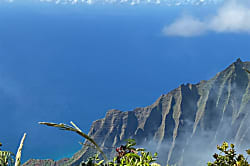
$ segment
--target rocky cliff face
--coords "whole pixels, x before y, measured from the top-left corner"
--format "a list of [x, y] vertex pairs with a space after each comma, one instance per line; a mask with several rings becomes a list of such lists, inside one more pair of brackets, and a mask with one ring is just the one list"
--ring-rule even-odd
[[69, 159], [67, 158], [62, 159], [57, 161], [55, 161], [51, 159], [39, 160], [41, 159], [31, 159], [24, 164], [22, 165], [25, 166], [60, 166], [65, 164], [63, 163], [66, 163]]
[[[107, 112], [105, 118], [93, 122], [89, 134], [103, 149], [107, 153], [114, 154], [114, 147], [124, 143], [124, 139], [131, 138], [135, 138], [138, 144], [153, 152], [159, 152], [159, 160], [162, 164], [166, 164], [189, 165], [194, 165], [195, 161], [197, 165], [201, 165], [197, 162], [205, 163], [210, 159], [206, 157], [213, 154], [213, 148], [225, 141], [233, 142], [238, 147], [243, 149], [250, 146], [250, 75], [244, 69], [250, 69], [250, 62], [242, 62], [239, 58], [237, 61], [208, 81], [202, 81], [197, 84], [190, 84], [182, 85], [165, 95], [161, 95], [155, 103], [147, 107], [141, 108], [137, 108], [132, 111], [124, 112], [117, 110], [111, 110]], [[63, 164], [76, 166], [94, 150], [88, 147], [84, 147], [79, 151], [71, 159]]]

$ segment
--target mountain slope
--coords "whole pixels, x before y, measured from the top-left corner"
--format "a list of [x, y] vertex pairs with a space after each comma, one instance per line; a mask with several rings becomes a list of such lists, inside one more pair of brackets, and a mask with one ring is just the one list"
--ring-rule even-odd
[[[216, 144], [220, 144], [224, 141], [234, 142], [238, 148], [243, 148], [250, 145], [250, 86], [249, 80], [250, 76], [243, 68], [250, 69], [250, 62], [243, 62], [239, 59], [226, 69], [218, 74], [210, 80], [201, 82], [195, 85], [191, 84], [182, 85], [165, 95], [161, 95], [155, 103], [147, 107], [141, 108], [137, 108], [132, 111], [124, 112], [117, 110], [111, 110], [107, 112], [105, 118], [93, 122], [89, 134], [103, 149], [107, 154], [114, 155], [115, 151], [114, 147], [124, 143], [124, 139], [131, 138], [135, 138], [140, 146], [142, 146], [153, 152], [155, 151], [159, 152], [159, 162], [166, 164], [189, 165], [199, 165], [204, 164], [210, 159], [206, 157], [212, 155]], [[94, 150], [87, 146], [84, 147], [69, 160], [62, 164], [71, 165], [78, 165], [81, 161], [89, 156]]]

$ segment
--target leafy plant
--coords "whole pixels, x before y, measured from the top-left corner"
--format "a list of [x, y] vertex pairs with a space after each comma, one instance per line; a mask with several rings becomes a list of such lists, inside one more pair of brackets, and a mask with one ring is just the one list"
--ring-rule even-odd
[[118, 148], [116, 148], [118, 155], [115, 159], [114, 157], [114, 161], [109, 164], [112, 165], [116, 165], [116, 164], [121, 165], [125, 165], [142, 166], [147, 166], [151, 165], [155, 160], [156, 162], [157, 154], [156, 152], [153, 156], [150, 152], [146, 152], [144, 148], [135, 148], [136, 143], [134, 139], [126, 139], [127, 142], [125, 146], [122, 145]]
[[86, 160], [88, 161], [83, 161], [81, 164], [81, 166], [101, 166], [105, 165], [104, 162], [105, 161], [100, 159], [98, 154], [94, 155], [96, 156], [90, 157]]
[[[229, 150], [229, 146], [227, 142], [224, 142], [221, 146], [217, 145], [217, 149], [221, 152], [219, 154], [215, 153], [213, 156], [213, 158], [216, 160], [213, 162], [208, 162], [207, 166], [250, 166], [250, 165], [245, 157], [241, 154], [239, 154], [237, 155], [235, 150], [234, 148], [234, 144], [231, 144]], [[248, 153], [246, 154], [250, 155], [250, 149], [249, 149], [245, 151]]]
[[7, 151], [0, 151], [0, 166], [13, 166], [14, 164], [14, 159], [15, 155], [11, 152]]
[[[21, 156], [23, 145], [26, 135], [26, 133], [25, 133], [21, 140], [20, 145], [17, 152], [16, 157], [12, 152], [8, 151], [1, 151], [0, 149], [0, 166], [11, 166], [15, 165], [16, 166], [20, 166], [21, 164]], [[0, 143], [0, 146], [2, 146], [2, 143]]]

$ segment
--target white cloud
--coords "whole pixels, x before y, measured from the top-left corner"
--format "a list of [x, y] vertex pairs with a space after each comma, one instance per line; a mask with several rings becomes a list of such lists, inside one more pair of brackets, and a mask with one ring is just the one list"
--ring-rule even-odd
[[211, 20], [210, 25], [210, 29], [215, 31], [218, 32], [250, 32], [250, 7], [247, 6], [242, 4], [238, 4], [234, 1], [224, 6], [219, 10], [218, 15]]
[[192, 36], [196, 36], [201, 34], [205, 32], [203, 31], [206, 31], [206, 27], [204, 23], [199, 20], [194, 18], [190, 16], [183, 16], [183, 17], [177, 20], [173, 23], [170, 25], [166, 27], [164, 27], [163, 32], [166, 35], [174, 35], [187, 37]]
[[172, 24], [168, 25], [163, 28], [163, 33], [166, 35], [170, 35], [187, 37], [200, 35], [205, 33], [211, 31], [219, 33], [250, 33], [250, 7], [249, 3], [245, 3], [245, 1], [239, 1], [231, 0], [223, 5], [217, 12], [215, 16], [211, 17], [209, 18], [211, 19], [202, 20], [189, 16], [184, 16], [178, 19], [174, 22]]

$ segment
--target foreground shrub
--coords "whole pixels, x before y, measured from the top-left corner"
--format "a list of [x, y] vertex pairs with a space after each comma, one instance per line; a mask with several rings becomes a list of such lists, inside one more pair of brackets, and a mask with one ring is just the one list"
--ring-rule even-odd
[[146, 152], [144, 148], [135, 148], [136, 143], [134, 139], [128, 139], [126, 143], [126, 145], [120, 145], [122, 146], [116, 148], [117, 156], [113, 158], [113, 160], [106, 163], [104, 163], [104, 160], [100, 160], [98, 156], [98, 154], [93, 157], [89, 157], [87, 160], [87, 161], [81, 163], [81, 166], [100, 166], [98, 165], [105, 166], [118, 166], [122, 165], [131, 166], [161, 166], [158, 164], [152, 162], [156, 161], [157, 155], [157, 153], [156, 152], [153, 156], [150, 152]]
[[0, 151], [0, 166], [10, 166], [14, 165], [14, 156], [15, 156], [12, 152], [6, 151]]
[[156, 152], [153, 156], [151, 153], [152, 152], [145, 152], [147, 151], [143, 148], [135, 148], [136, 143], [134, 139], [128, 139], [126, 144], [125, 146], [121, 145], [120, 147], [116, 148], [116, 150], [118, 154], [114, 159], [114, 161], [109, 163], [109, 165], [127, 165], [144, 166], [151, 165], [157, 158], [157, 154]]
[[[229, 150], [229, 146], [227, 142], [224, 142], [221, 146], [217, 146], [217, 148], [220, 152], [219, 154], [215, 153], [213, 156], [213, 158], [216, 160], [213, 162], [208, 162], [207, 166], [250, 166], [250, 165], [245, 157], [241, 154], [239, 154], [237, 155], [235, 150], [234, 148], [234, 144], [231, 144]], [[245, 151], [248, 153], [246, 154], [250, 155], [250, 149]]]

